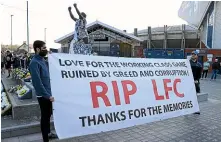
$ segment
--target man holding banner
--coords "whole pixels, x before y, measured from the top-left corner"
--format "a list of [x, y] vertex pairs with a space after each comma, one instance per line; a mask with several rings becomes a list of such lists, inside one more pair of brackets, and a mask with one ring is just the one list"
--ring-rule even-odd
[[41, 129], [43, 140], [45, 142], [49, 142], [49, 139], [53, 138], [57, 138], [57, 136], [50, 131], [50, 118], [52, 114], [52, 102], [54, 101], [54, 97], [52, 97], [51, 93], [51, 89], [50, 82], [48, 66], [44, 58], [47, 54], [48, 52], [45, 45], [45, 42], [38, 40], [34, 42], [33, 46], [35, 51], [35, 55], [32, 59], [30, 63], [29, 69], [31, 74], [32, 82], [33, 85], [35, 89], [38, 101], [40, 106], [41, 114]]
[[[202, 65], [197, 61], [198, 55], [197, 57], [198, 53], [197, 51], [193, 51], [191, 55], [191, 58], [190, 63], [193, 75], [195, 86], [196, 92], [199, 93], [200, 93], [200, 81], [202, 69]], [[200, 114], [200, 112], [195, 112], [197, 113], [193, 113], [196, 114]]]
[[197, 51], [193, 51], [191, 55], [191, 59], [190, 62], [193, 75], [195, 85], [196, 89], [196, 92], [199, 93], [200, 93], [200, 82], [199, 82], [201, 77], [202, 67], [202, 65], [197, 61], [198, 55], [197, 57], [198, 53]]

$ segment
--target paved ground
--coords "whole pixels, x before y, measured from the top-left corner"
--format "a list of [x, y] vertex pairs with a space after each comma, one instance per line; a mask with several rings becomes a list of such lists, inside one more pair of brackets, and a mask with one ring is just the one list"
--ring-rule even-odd
[[[142, 125], [128, 128], [119, 130], [102, 133], [73, 138], [73, 139], [59, 141], [60, 142], [221, 142], [221, 97], [221, 82], [220, 77], [217, 81], [203, 80], [202, 79], [201, 84], [202, 92], [209, 92], [209, 98], [208, 102], [204, 102], [200, 104], [201, 115], [192, 115], [194, 114], [179, 117], [157, 122]], [[34, 135], [23, 136], [5, 139], [2, 140], [2, 142], [41, 142], [41, 134], [32, 134]], [[57, 141], [59, 140], [55, 140], [53, 141]]]

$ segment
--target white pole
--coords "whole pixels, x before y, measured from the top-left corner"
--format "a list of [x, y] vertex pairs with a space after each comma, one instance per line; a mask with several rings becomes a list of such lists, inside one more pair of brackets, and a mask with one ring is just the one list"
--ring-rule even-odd
[[28, 51], [29, 53], [29, 20], [28, 15], [29, 17], [28, 10], [28, 0], [27, 3], [27, 41]]
[[46, 32], [47, 28], [44, 28], [44, 40], [46, 44]]
[[11, 15], [11, 51], [12, 49], [13, 40], [12, 35], [12, 19], [13, 15]]

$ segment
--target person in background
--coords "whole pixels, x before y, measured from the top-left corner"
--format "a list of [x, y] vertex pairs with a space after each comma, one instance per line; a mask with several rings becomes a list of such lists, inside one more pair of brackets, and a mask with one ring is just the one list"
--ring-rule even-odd
[[[208, 71], [210, 67], [210, 63], [208, 61], [207, 59], [207, 61], [203, 63], [203, 68], [202, 79], [205, 78], [207, 78]], [[205, 76], [204, 77], [204, 75], [205, 75]]]
[[220, 75], [221, 73], [221, 61], [220, 63]]
[[1, 74], [4, 74], [5, 72], [5, 65], [6, 59], [5, 55], [3, 51], [1, 51]]
[[13, 69], [19, 68], [20, 66], [20, 60], [18, 55], [15, 55], [13, 58]]
[[31, 55], [29, 54], [27, 54], [27, 59], [26, 66], [28, 67], [26, 67], [28, 70], [29, 66], [31, 59]]
[[218, 59], [215, 59], [215, 61], [212, 65], [212, 73], [211, 80], [216, 80], [217, 74], [219, 71], [220, 67], [220, 63], [218, 63]]
[[49, 142], [49, 139], [56, 138], [57, 138], [57, 135], [52, 133], [51, 134], [50, 125], [50, 118], [52, 114], [52, 102], [54, 102], [54, 97], [52, 97], [51, 90], [49, 74], [49, 69], [47, 64], [44, 58], [47, 54], [48, 52], [46, 48], [45, 42], [38, 40], [36, 40], [33, 45], [35, 52], [35, 54], [30, 63], [29, 68], [31, 74], [32, 82], [33, 85], [36, 91], [37, 99], [40, 106], [41, 114], [41, 129], [43, 140], [45, 142]]
[[22, 53], [20, 58], [21, 64], [21, 68], [25, 68], [25, 64], [24, 55], [25, 57], [24, 53]]
[[26, 70], [28, 66], [27, 62], [28, 64], [28, 57], [27, 52], [25, 52], [23, 57], [24, 63], [24, 67]]
[[[196, 92], [199, 93], [200, 93], [200, 82], [199, 82], [201, 77], [202, 67], [202, 65], [198, 62], [197, 58], [198, 58], [197, 54], [198, 56], [198, 52], [194, 51], [193, 51], [191, 55], [190, 63], [191, 67], [194, 80]], [[200, 112], [196, 112], [195, 114], [200, 114]]]
[[7, 71], [8, 69], [8, 74], [7, 78], [9, 78], [11, 73], [12, 57], [12, 53], [9, 51], [7, 51], [6, 54], [6, 60], [5, 67]]

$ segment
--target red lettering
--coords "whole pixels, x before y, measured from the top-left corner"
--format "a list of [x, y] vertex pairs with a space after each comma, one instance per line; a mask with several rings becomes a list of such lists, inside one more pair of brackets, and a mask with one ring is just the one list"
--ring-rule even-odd
[[115, 103], [117, 105], [121, 105], [120, 97], [119, 94], [119, 90], [117, 84], [117, 82], [116, 81], [112, 81], [113, 91], [114, 91]]
[[169, 79], [163, 79], [164, 86], [166, 99], [169, 99], [169, 91], [172, 91], [172, 87], [169, 87], [166, 85], [172, 81]]
[[157, 100], [162, 100], [171, 98], [169, 96], [169, 92], [173, 90], [174, 90], [174, 92], [177, 97], [182, 97], [180, 98], [184, 97], [184, 93], [181, 93], [177, 91], [177, 84], [181, 82], [181, 80], [179, 79], [175, 79], [173, 83], [173, 87], [169, 87], [168, 84], [169, 83], [171, 83], [171, 79], [163, 79], [164, 88], [165, 92], [165, 95], [159, 95], [156, 82], [155, 80], [152, 80], [153, 88], [154, 93], [156, 101]]
[[[98, 97], [102, 98], [106, 106], [111, 106], [110, 102], [107, 96], [106, 95], [108, 90], [108, 86], [103, 82], [97, 81], [95, 82], [90, 82], [91, 94], [92, 96], [93, 108], [98, 108], [99, 106]], [[98, 86], [102, 87], [102, 91], [101, 92], [97, 92], [97, 86]]]
[[[126, 104], [130, 104], [130, 95], [132, 95], [136, 93], [137, 89], [136, 85], [133, 81], [127, 80], [123, 81], [121, 81], [124, 93], [125, 102]], [[132, 89], [129, 91], [127, 87], [127, 85], [131, 85]]]
[[174, 92], [176, 95], [177, 96], [182, 98], [183, 96], [184, 98], [184, 93], [179, 93], [177, 90], [177, 84], [181, 82], [181, 80], [179, 79], [175, 79], [174, 83], [173, 84]]
[[153, 88], [154, 93], [156, 101], [157, 100], [164, 100], [164, 96], [161, 95], [161, 97], [158, 93], [156, 82], [155, 80], [152, 80]]

